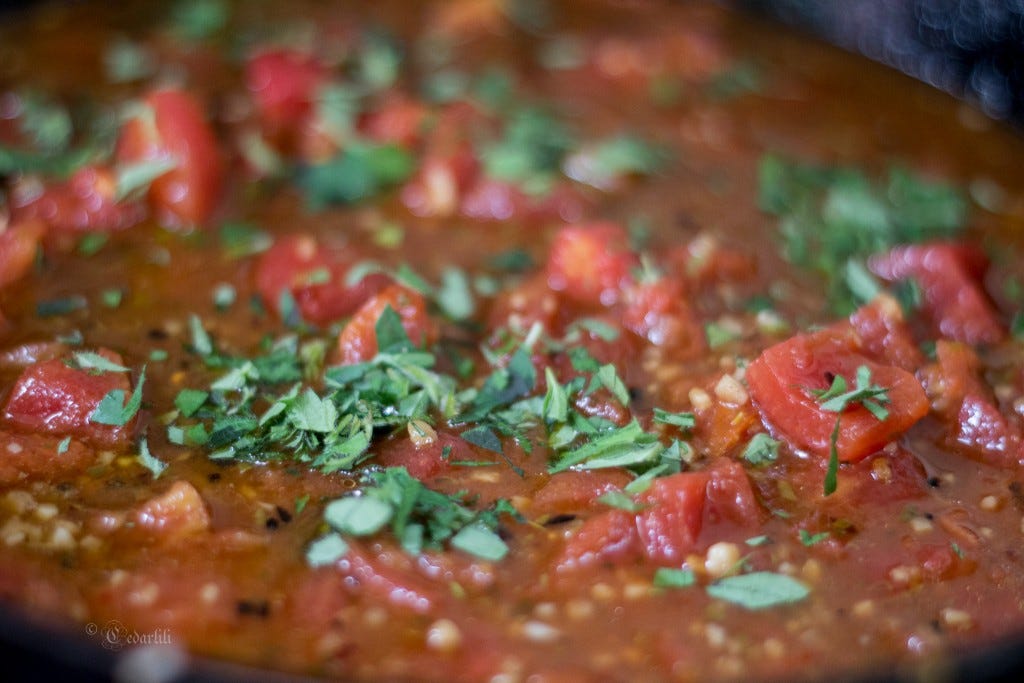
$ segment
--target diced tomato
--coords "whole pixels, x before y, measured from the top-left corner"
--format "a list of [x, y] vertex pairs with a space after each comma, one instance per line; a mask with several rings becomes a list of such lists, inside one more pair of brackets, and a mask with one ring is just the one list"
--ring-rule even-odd
[[535, 324], [541, 324], [547, 333], [553, 335], [561, 334], [557, 325], [558, 315], [560, 310], [558, 296], [547, 285], [546, 279], [542, 276], [533, 276], [515, 285], [501, 290], [492, 302], [488, 317], [488, 328], [493, 332], [504, 332], [506, 327], [514, 332], [526, 332]]
[[77, 473], [87, 468], [95, 458], [95, 450], [78, 441], [72, 439], [62, 451], [61, 437], [46, 434], [20, 433], [7, 429], [0, 429], [0, 441], [4, 445], [0, 449], [0, 485], [11, 485], [23, 480], [41, 479], [55, 482], [61, 477]]
[[392, 279], [384, 273], [369, 273], [352, 285], [345, 283], [354, 260], [343, 249], [331, 249], [319, 244], [312, 235], [292, 235], [280, 239], [260, 257], [255, 270], [256, 287], [265, 305], [280, 316], [282, 295], [286, 292], [291, 294], [303, 320], [322, 325], [352, 314], [372, 296], [391, 283]]
[[622, 510], [612, 509], [589, 518], [568, 538], [562, 551], [554, 565], [556, 572], [571, 572], [579, 569], [607, 564], [623, 564], [638, 560], [642, 554], [642, 546], [634, 515]]
[[413, 213], [419, 216], [452, 216], [458, 211], [463, 196], [476, 180], [479, 174], [480, 165], [469, 143], [462, 143], [438, 152], [428, 152], [415, 175], [402, 188], [400, 192], [402, 202]]
[[[767, 349], [748, 367], [746, 375], [750, 395], [764, 420], [776, 434], [796, 447], [825, 458], [829, 457], [831, 437], [838, 417], [841, 422], [837, 444], [839, 458], [844, 461], [858, 461], [899, 436], [928, 412], [928, 402], [920, 383], [909, 373], [899, 368], [875, 363], [859, 351], [852, 335], [842, 335], [832, 329], [810, 334], [801, 334]], [[829, 389], [835, 376], [844, 376], [850, 388], [854, 388], [856, 372], [861, 365], [870, 369], [871, 382], [887, 390], [887, 419], [879, 420], [858, 402], [839, 413], [822, 410], [812, 391]]]
[[408, 149], [414, 147], [422, 137], [429, 110], [423, 103], [400, 96], [395, 96], [386, 100], [370, 111], [365, 113], [359, 123], [360, 132], [369, 139], [379, 143], [392, 143]]
[[724, 520], [744, 528], [754, 526], [760, 521], [761, 511], [748, 476], [742, 465], [728, 458], [717, 458], [709, 470], [710, 476], [707, 486], [707, 500], [705, 508], [705, 523], [716, 524]]
[[336, 562], [335, 567], [352, 580], [345, 583], [349, 590], [382, 603], [420, 614], [430, 613], [447, 601], [447, 583], [434, 583], [417, 573], [409, 557], [400, 550], [380, 550], [376, 554], [350, 539], [348, 552]]
[[648, 489], [637, 497], [637, 502], [644, 508], [636, 515], [636, 527], [639, 532], [644, 554], [648, 560], [661, 565], [680, 565], [687, 554], [694, 550], [702, 527], [705, 503], [710, 475], [706, 472], [683, 472], [654, 480]]
[[[132, 389], [126, 372], [105, 372], [97, 373], [73, 367], [62, 358], [33, 363], [23, 371], [7, 400], [4, 410], [4, 417], [8, 422], [37, 432], [78, 437], [100, 446], [124, 446], [129, 441], [137, 419], [137, 414], [125, 425], [119, 426], [94, 423], [89, 419], [102, 399], [113, 390], [124, 391], [126, 400]], [[116, 353], [103, 348], [97, 352], [114, 363], [121, 364], [123, 359]]]
[[982, 379], [980, 373], [980, 361], [973, 349], [962, 343], [939, 340], [936, 345], [937, 363], [926, 367], [922, 372], [933, 409], [942, 416], [951, 429], [952, 440], [974, 457], [1001, 466], [1016, 464], [1024, 459], [1020, 427], [1002, 414], [989, 388]]
[[550, 249], [546, 269], [549, 286], [582, 304], [610, 306], [619, 300], [624, 286], [629, 282], [632, 269], [638, 265], [638, 257], [629, 250], [626, 232], [620, 225], [609, 223], [597, 223], [563, 227], [556, 235]]
[[981, 280], [988, 263], [982, 251], [970, 246], [944, 243], [899, 246], [886, 254], [872, 257], [868, 264], [873, 273], [887, 280], [896, 281], [914, 279], [923, 292], [925, 308], [940, 332], [948, 338], [971, 344], [996, 343], [1005, 337], [1006, 332], [997, 312], [984, 291]]
[[853, 313], [849, 320], [857, 336], [861, 348], [874, 358], [912, 373], [924, 366], [924, 356], [915, 343], [911, 332], [903, 317], [902, 311], [897, 301], [889, 295], [882, 294]]
[[175, 167], [154, 180], [148, 191], [148, 200], [162, 222], [172, 226], [197, 226], [210, 218], [221, 196], [225, 169], [214, 134], [200, 105], [191, 94], [177, 89], [168, 88], [150, 92], [141, 103], [141, 112], [123, 125], [117, 144], [116, 159], [122, 163], [162, 160], [174, 160]]
[[294, 49], [271, 49], [254, 54], [247, 62], [245, 77], [246, 84], [254, 99], [265, 133], [273, 140], [277, 140], [288, 131], [297, 131], [312, 114], [318, 91], [327, 81], [329, 74], [327, 68], [311, 55]]
[[427, 480], [448, 472], [453, 461], [475, 461], [480, 459], [473, 451], [469, 444], [459, 436], [438, 431], [433, 441], [417, 443], [403, 434], [382, 443], [375, 449], [378, 454], [375, 461], [383, 467], [405, 467], [409, 474], [419, 480]]
[[625, 327], [654, 345], [674, 352], [679, 356], [687, 358], [695, 357], [706, 350], [706, 339], [703, 327], [688, 304], [683, 283], [675, 277], [662, 277], [652, 282], [640, 282], [625, 289], [622, 322]]
[[46, 230], [46, 225], [42, 221], [33, 219], [12, 224], [0, 234], [0, 288], [5, 286], [19, 279], [30, 271], [35, 260], [40, 242]]
[[135, 509], [132, 515], [133, 527], [161, 540], [179, 540], [201, 532], [207, 531], [210, 527], [210, 517], [202, 497], [193, 485], [185, 481], [175, 481], [168, 490], [151, 498]]
[[15, 223], [43, 222], [51, 232], [64, 233], [87, 231], [107, 232], [120, 230], [136, 224], [146, 216], [146, 209], [140, 202], [132, 200], [117, 201], [116, 194], [117, 182], [114, 172], [109, 168], [89, 165], [79, 169], [66, 181], [45, 184], [41, 187], [34, 185], [34, 181], [23, 181], [16, 185], [11, 195], [12, 213]]
[[377, 353], [378, 349], [376, 333], [376, 325], [381, 315], [388, 306], [399, 315], [404, 329], [410, 340], [416, 345], [429, 346], [436, 339], [437, 333], [433, 322], [428, 314], [424, 298], [417, 292], [406, 287], [395, 284], [387, 287], [372, 297], [357, 311], [343, 329], [337, 341], [342, 363], [349, 364], [370, 361]]
[[720, 282], [741, 282], [752, 279], [757, 273], [757, 261], [751, 254], [721, 243], [717, 237], [709, 233], [701, 233], [684, 245], [669, 249], [666, 259], [666, 267], [669, 271], [685, 274], [688, 280], [696, 286], [701, 287]]
[[632, 480], [632, 476], [622, 469], [604, 469], [592, 471], [576, 471], [570, 470], [554, 474], [533, 496], [530, 509], [533, 514], [562, 514], [579, 512], [600, 504], [596, 500], [607, 491], [620, 490]]
[[741, 405], [734, 405], [718, 400], [713, 400], [710, 406], [696, 412], [695, 436], [702, 444], [702, 449], [713, 457], [725, 456], [740, 445], [748, 440], [749, 433], [757, 424], [757, 415], [748, 403]]

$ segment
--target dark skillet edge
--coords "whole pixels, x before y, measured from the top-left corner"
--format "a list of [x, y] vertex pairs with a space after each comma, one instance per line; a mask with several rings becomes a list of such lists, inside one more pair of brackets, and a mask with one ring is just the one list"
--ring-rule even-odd
[[887, 65], [969, 103], [991, 118], [1006, 121], [1019, 129], [1024, 129], [1024, 3], [998, 0], [721, 0], [722, 4], [785, 24], [849, 51]]
[[[972, 105], [987, 116], [1024, 130], [1024, 3], [989, 0], [717, 0], [721, 4], [795, 29], [800, 33], [889, 66]], [[139, 648], [110, 649], [101, 645], [102, 633], [89, 633], [86, 626], [52, 622], [0, 600], [0, 679], [12, 683], [65, 680], [87, 683], [136, 680], [125, 673], [124, 664]], [[982, 647], [961, 647], [939, 658], [858, 672], [838, 672], [826, 678], [832, 683], [1007, 683], [1024, 681], [1024, 629]], [[318, 680], [189, 656], [177, 674], [164, 678], [150, 678], [151, 683], [223, 683], [258, 680], [262, 683], [296, 683]], [[0, 18], [44, 3], [48, 0], [0, 0]], [[822, 683], [822, 676], [810, 678], [786, 677], [785, 683]], [[66, 0], [77, 4], [88, 0]]]

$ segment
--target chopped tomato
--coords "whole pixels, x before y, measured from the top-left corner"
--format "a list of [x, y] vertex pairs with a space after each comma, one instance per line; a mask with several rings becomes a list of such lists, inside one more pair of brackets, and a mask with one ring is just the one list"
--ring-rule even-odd
[[95, 450], [74, 439], [67, 444], [66, 449], [62, 449], [61, 437], [46, 434], [20, 433], [7, 429], [0, 429], [0, 438], [5, 446], [0, 449], [0, 484], [9, 485], [25, 480], [42, 479], [55, 482], [61, 477], [77, 473], [87, 468], [95, 459]]
[[123, 124], [117, 144], [116, 157], [120, 163], [165, 160], [174, 162], [175, 166], [152, 182], [148, 192], [148, 200], [162, 222], [172, 226], [197, 226], [210, 218], [220, 198], [223, 185], [224, 167], [214, 134], [200, 105], [192, 95], [180, 90], [169, 88], [151, 92], [142, 100], [140, 113]]
[[253, 96], [264, 131], [272, 141], [278, 141], [292, 134], [305, 124], [313, 112], [318, 91], [327, 81], [329, 74], [327, 68], [311, 55], [294, 49], [273, 49], [256, 53], [247, 61], [245, 77], [247, 87]]
[[713, 400], [711, 405], [696, 412], [695, 436], [702, 442], [704, 450], [714, 457], [726, 455], [748, 439], [748, 435], [757, 423], [757, 416], [748, 403], [741, 405], [734, 405], [718, 400]]
[[533, 276], [517, 284], [500, 291], [492, 302], [488, 317], [488, 329], [496, 333], [502, 333], [507, 327], [514, 332], [526, 332], [535, 324], [541, 324], [547, 333], [554, 335], [560, 334], [557, 324], [560, 308], [557, 294], [551, 291], [543, 277]]
[[11, 225], [0, 234], [0, 288], [12, 283], [28, 273], [34, 262], [40, 241], [46, 230], [46, 226], [41, 220], [26, 220]]
[[621, 564], [635, 561], [641, 557], [642, 548], [634, 515], [623, 510], [611, 509], [588, 519], [568, 539], [554, 566], [557, 572], [571, 572], [582, 568], [608, 564]]
[[922, 290], [925, 308], [940, 332], [948, 338], [971, 344], [996, 343], [1005, 337], [1006, 332], [997, 312], [985, 293], [981, 280], [987, 267], [987, 260], [981, 251], [971, 246], [945, 243], [933, 243], [897, 247], [886, 254], [872, 257], [868, 265], [875, 274], [889, 281], [914, 280]]
[[915, 343], [911, 332], [903, 317], [902, 311], [897, 301], [889, 295], [882, 294], [853, 313], [849, 320], [857, 336], [860, 346], [875, 359], [895, 366], [912, 373], [917, 371], [924, 363], [924, 356]]
[[467, 442], [457, 435], [439, 432], [433, 440], [423, 440], [417, 443], [403, 434], [380, 445], [376, 462], [383, 467], [405, 467], [411, 476], [421, 480], [427, 480], [445, 473], [449, 470], [452, 462], [463, 461], [475, 461], [479, 459]]
[[[876, 451], [899, 436], [928, 412], [928, 402], [920, 383], [909, 373], [899, 368], [874, 362], [859, 350], [852, 335], [844, 335], [834, 330], [825, 330], [812, 334], [801, 334], [767, 349], [748, 367], [746, 375], [750, 395], [764, 420], [775, 433], [796, 447], [825, 458], [830, 456], [831, 437], [838, 418], [840, 422], [837, 444], [839, 458], [844, 461], [857, 461]], [[813, 391], [829, 389], [835, 376], [843, 376], [852, 390], [857, 371], [862, 365], [869, 369], [872, 383], [885, 389], [889, 400], [884, 406], [888, 412], [886, 419], [880, 420], [860, 403], [853, 403], [840, 413], [823, 410]]]
[[50, 229], [50, 234], [89, 231], [107, 232], [124, 229], [141, 221], [146, 215], [146, 208], [136, 200], [116, 200], [117, 182], [114, 172], [109, 168], [90, 165], [79, 169], [66, 181], [49, 183], [39, 187], [28, 181], [23, 181], [15, 186], [11, 199], [13, 219], [17, 222], [42, 221]]
[[705, 523], [716, 524], [724, 520], [741, 527], [748, 528], [760, 522], [761, 512], [748, 476], [742, 465], [730, 459], [718, 458], [709, 470], [710, 476], [707, 486], [707, 502], [705, 512]]
[[415, 175], [401, 188], [401, 200], [410, 211], [419, 216], [452, 216], [458, 211], [463, 196], [479, 175], [480, 165], [469, 143], [462, 143], [440, 152], [428, 152]]
[[[90, 419], [102, 399], [113, 390], [123, 391], [127, 400], [131, 390], [128, 374], [120, 372], [96, 372], [72, 367], [63, 358], [35, 362], [23, 371], [7, 400], [3, 417], [9, 422], [36, 432], [78, 437], [101, 446], [122, 446], [127, 444], [137, 419], [137, 414], [124, 426], [98, 424]], [[98, 353], [115, 364], [122, 364], [119, 354], [101, 348]]]
[[210, 526], [210, 517], [202, 497], [192, 484], [184, 481], [175, 481], [168, 490], [149, 499], [134, 510], [132, 515], [133, 527], [161, 540], [177, 540], [208, 530]]
[[1001, 413], [989, 388], [982, 379], [980, 373], [980, 361], [973, 349], [962, 343], [939, 340], [936, 346], [937, 363], [926, 367], [922, 372], [933, 409], [950, 425], [954, 441], [971, 455], [987, 462], [1001, 466], [1016, 464], [1024, 458], [1020, 428]]
[[705, 503], [710, 475], [706, 472], [683, 472], [654, 480], [648, 489], [637, 497], [637, 502], [644, 508], [636, 515], [636, 527], [639, 532], [644, 555], [652, 562], [663, 565], [680, 565], [687, 554], [694, 550], [702, 527]]
[[622, 320], [625, 327], [654, 345], [673, 352], [682, 357], [695, 357], [706, 350], [706, 336], [703, 328], [687, 301], [682, 281], [673, 277], [662, 277], [652, 282], [640, 282], [625, 289]]
[[433, 322], [428, 315], [424, 298], [417, 292], [406, 287], [397, 284], [389, 286], [372, 297], [358, 310], [342, 330], [337, 341], [342, 363], [349, 364], [370, 361], [377, 353], [378, 349], [376, 327], [378, 320], [387, 307], [391, 308], [399, 315], [404, 329], [410, 340], [417, 345], [431, 345], [437, 336]]
[[582, 304], [610, 306], [619, 300], [624, 286], [629, 282], [632, 269], [638, 265], [638, 258], [629, 250], [626, 231], [620, 225], [609, 223], [597, 223], [563, 227], [556, 235], [550, 249], [546, 269], [549, 286]]
[[265, 305], [277, 314], [282, 316], [281, 303], [285, 292], [290, 293], [303, 320], [322, 325], [351, 314], [371, 297], [393, 281], [390, 277], [382, 273], [369, 273], [351, 285], [346, 281], [354, 260], [343, 249], [331, 249], [319, 244], [312, 235], [292, 235], [279, 240], [259, 258], [255, 272], [256, 287]]
[[561, 514], [578, 512], [600, 504], [596, 500], [607, 491], [623, 489], [633, 478], [625, 470], [613, 469], [605, 470], [585, 471], [568, 470], [554, 474], [533, 496], [530, 509], [534, 514]]
[[473, 184], [465, 193], [460, 206], [461, 215], [482, 220], [506, 220], [516, 217], [547, 218], [569, 221], [576, 221], [582, 217], [584, 208], [583, 197], [567, 184], [558, 184], [548, 192], [537, 196], [530, 195], [514, 183], [483, 177]]
[[354, 593], [367, 596], [384, 604], [421, 614], [429, 613], [447, 602], [447, 584], [433, 582], [418, 573], [411, 558], [400, 550], [380, 550], [376, 553], [350, 540], [348, 552], [334, 564], [339, 572], [352, 579], [345, 584]]
[[379, 143], [392, 143], [408, 149], [413, 147], [420, 141], [429, 112], [425, 105], [412, 99], [399, 96], [395, 96], [386, 100], [374, 109], [364, 114], [359, 123], [360, 132], [369, 139]]

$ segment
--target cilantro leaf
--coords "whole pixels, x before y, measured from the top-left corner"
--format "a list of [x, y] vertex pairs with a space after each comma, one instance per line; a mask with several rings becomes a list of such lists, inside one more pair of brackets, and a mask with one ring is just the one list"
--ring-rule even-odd
[[141, 406], [142, 396], [142, 391], [145, 381], [145, 366], [143, 366], [136, 386], [130, 397], [125, 401], [126, 392], [121, 389], [114, 389], [107, 393], [100, 401], [89, 418], [92, 423], [114, 426], [124, 426], [134, 418]]
[[706, 591], [710, 596], [750, 610], [759, 610], [802, 601], [809, 595], [810, 591], [804, 584], [789, 576], [768, 572], [755, 572], [735, 576], [725, 577], [707, 586]]

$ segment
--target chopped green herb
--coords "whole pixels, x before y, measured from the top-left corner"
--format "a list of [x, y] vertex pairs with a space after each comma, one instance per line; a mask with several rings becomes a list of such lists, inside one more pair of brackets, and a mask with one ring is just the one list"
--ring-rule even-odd
[[106, 289], [101, 292], [101, 299], [105, 307], [110, 308], [116, 308], [120, 306], [124, 297], [124, 290], [117, 288], [112, 288], [110, 289]]
[[474, 523], [465, 526], [454, 535], [451, 540], [451, 546], [469, 554], [491, 561], [500, 561], [507, 555], [509, 548], [496, 532], [479, 523]]
[[104, 233], [87, 233], [82, 236], [77, 245], [78, 252], [84, 256], [91, 256], [97, 253], [107, 244], [109, 237]]
[[799, 529], [799, 537], [801, 544], [807, 547], [810, 547], [819, 543], [829, 538], [831, 533], [827, 532], [822, 532], [814, 534], [809, 533], [806, 529]]
[[129, 368], [111, 361], [104, 356], [98, 353], [89, 351], [78, 351], [73, 353], [70, 364], [79, 369], [93, 371], [97, 373], [112, 372], [128, 372]]
[[640, 511], [642, 508], [630, 495], [618, 490], [611, 490], [600, 495], [597, 500], [601, 503], [611, 507], [633, 513]]
[[144, 437], [140, 442], [139, 447], [140, 451], [137, 459], [140, 464], [151, 472], [154, 479], [159, 478], [168, 465], [152, 455], [149, 449], [147, 440]]
[[134, 163], [121, 166], [116, 169], [116, 180], [115, 201], [120, 201], [134, 194], [143, 192], [158, 178], [164, 175], [178, 166], [177, 159], [159, 158]]
[[237, 298], [237, 293], [234, 287], [228, 283], [220, 283], [214, 287], [212, 296], [213, 302], [216, 308], [220, 310], [225, 310], [231, 307], [235, 302]]
[[791, 577], [785, 575], [762, 571], [723, 578], [707, 586], [706, 591], [710, 596], [750, 610], [758, 610], [803, 601], [809, 594], [809, 589], [802, 583]]
[[126, 392], [121, 389], [113, 389], [102, 398], [89, 418], [92, 423], [114, 426], [124, 426], [134, 418], [141, 406], [142, 396], [142, 391], [145, 381], [145, 366], [143, 366], [136, 386], [130, 397], [125, 402]]
[[759, 547], [771, 543], [770, 537], [766, 535], [760, 535], [758, 536], [752, 537], [745, 540], [745, 544], [751, 547]]
[[692, 570], [688, 569], [680, 569], [664, 567], [660, 567], [655, 572], [653, 579], [653, 585], [660, 588], [687, 588], [696, 585], [696, 577]]
[[331, 565], [346, 555], [349, 549], [347, 542], [336, 531], [325, 535], [313, 541], [307, 549], [306, 556], [307, 565], [314, 568]]
[[271, 235], [255, 226], [245, 223], [232, 222], [223, 224], [219, 230], [219, 238], [221, 246], [228, 258], [236, 259], [257, 254], [269, 249], [273, 242]]
[[373, 535], [379, 531], [391, 520], [394, 513], [394, 508], [389, 502], [380, 498], [368, 495], [358, 496], [353, 495], [335, 500], [327, 505], [324, 511], [324, 519], [333, 528], [345, 534], [356, 537]]
[[209, 398], [209, 392], [187, 388], [178, 392], [173, 404], [178, 409], [182, 416], [190, 417], [196, 413]]
[[676, 413], [671, 413], [660, 408], [654, 408], [653, 414], [653, 418], [656, 423], [671, 425], [675, 426], [683, 430], [689, 430], [694, 428], [696, 424], [696, 417], [692, 412]]
[[65, 315], [77, 311], [86, 309], [88, 305], [87, 300], [82, 295], [74, 295], [68, 297], [41, 301], [36, 304], [36, 314], [40, 317], [53, 317]]
[[835, 376], [829, 389], [822, 391], [816, 390], [812, 392], [820, 403], [823, 410], [840, 413], [846, 410], [853, 404], [859, 404], [863, 406], [881, 422], [888, 418], [888, 412], [882, 405], [889, 403], [888, 389], [871, 383], [871, 372], [869, 367], [862, 365], [857, 368], [855, 379], [855, 387], [849, 391], [846, 379], [839, 375]]
[[740, 335], [734, 331], [716, 322], [710, 322], [705, 325], [705, 333], [708, 344], [711, 349], [717, 349], [740, 338]]
[[824, 495], [828, 496], [836, 491], [838, 483], [839, 455], [838, 450], [838, 440], [840, 432], [841, 417], [837, 415], [835, 425], [830, 436], [830, 453], [824, 480], [823, 491]]
[[229, 16], [229, 10], [225, 0], [179, 0], [172, 8], [171, 17], [172, 28], [176, 34], [189, 41], [199, 41], [210, 38], [226, 26]]
[[71, 437], [67, 436], [61, 440], [58, 444], [57, 449], [57, 454], [61, 455], [67, 452], [69, 449], [71, 441]]
[[777, 460], [780, 446], [780, 442], [775, 440], [765, 433], [760, 432], [755, 434], [745, 448], [742, 457], [748, 462], [755, 466], [765, 466]]
[[414, 169], [414, 161], [409, 152], [393, 144], [376, 145], [360, 142], [347, 145], [343, 151], [327, 162], [309, 167], [299, 174], [298, 181], [305, 193], [307, 202], [311, 209], [318, 210], [333, 204], [351, 204], [370, 197], [407, 179]]

